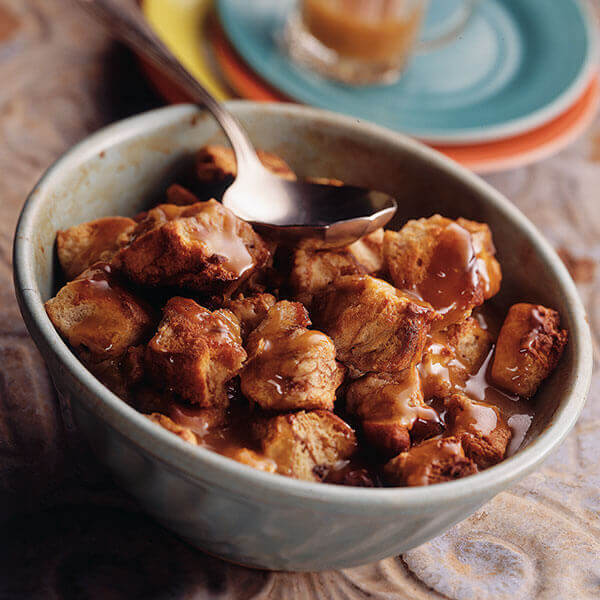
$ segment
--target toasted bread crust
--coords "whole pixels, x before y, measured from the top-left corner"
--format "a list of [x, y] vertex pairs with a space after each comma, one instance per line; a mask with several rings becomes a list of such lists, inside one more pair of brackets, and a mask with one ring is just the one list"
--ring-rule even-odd
[[331, 412], [324, 410], [316, 410], [291, 413], [259, 421], [254, 426], [255, 435], [261, 444], [264, 455], [277, 463], [277, 473], [309, 481], [321, 481], [326, 475], [328, 471], [341, 461], [346, 460], [356, 451], [356, 438], [352, 429], [341, 419]]
[[163, 316], [156, 333], [145, 348], [144, 361], [145, 372], [152, 382], [159, 387], [175, 393], [190, 403], [203, 407], [224, 407], [229, 403], [225, 384], [238, 373], [246, 357], [246, 353], [242, 346], [239, 323], [231, 311], [219, 310], [212, 312], [189, 299], [174, 297], [164, 307]]
[[501, 329], [497, 343], [491, 373], [493, 381], [505, 390], [525, 398], [531, 397], [536, 391], [543, 380], [548, 377], [556, 367], [566, 345], [568, 337], [567, 331], [560, 328], [560, 317], [557, 312], [544, 306], [524, 303], [519, 303], [511, 307]]
[[250, 335], [247, 342], [248, 361], [241, 375], [241, 387], [243, 394], [266, 410], [284, 411], [304, 409], [333, 409], [336, 390], [343, 381], [344, 369], [336, 361], [336, 351], [333, 342], [323, 333], [306, 328], [310, 323], [307, 311], [300, 303], [280, 301], [271, 308], [262, 322]]
[[315, 324], [332, 338], [336, 346], [338, 359], [344, 364], [365, 373], [371, 372], [394, 373], [413, 366], [420, 360], [431, 324], [437, 317], [431, 306], [416, 300], [385, 282], [370, 276], [346, 276], [339, 279], [316, 297], [313, 312]]

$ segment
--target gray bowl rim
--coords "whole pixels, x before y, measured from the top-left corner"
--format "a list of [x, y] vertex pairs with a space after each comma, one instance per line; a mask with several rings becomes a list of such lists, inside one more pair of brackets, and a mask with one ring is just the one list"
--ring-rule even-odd
[[[449, 174], [479, 194], [527, 237], [535, 251], [543, 258], [560, 287], [574, 317], [569, 343], [574, 345], [574, 361], [573, 386], [545, 428], [528, 446], [497, 465], [467, 478], [426, 487], [360, 488], [302, 481], [275, 474], [265, 473], [203, 448], [192, 446], [153, 423], [110, 391], [88, 371], [58, 334], [47, 315], [34, 277], [34, 220], [55, 180], [59, 180], [63, 171], [75, 168], [109, 147], [190, 118], [202, 111], [193, 105], [179, 105], [160, 108], [114, 123], [89, 136], [68, 150], [42, 175], [25, 202], [15, 232], [13, 257], [15, 289], [20, 308], [32, 336], [42, 353], [50, 352], [61, 365], [95, 399], [92, 403], [81, 397], [85, 409], [93, 413], [129, 441], [190, 481], [202, 482], [266, 502], [288, 500], [293, 503], [300, 499], [313, 505], [326, 504], [352, 511], [373, 507], [381, 510], [430, 509], [444, 503], [486, 494], [490, 497], [531, 472], [561, 443], [576, 422], [585, 402], [592, 375], [592, 340], [584, 309], [574, 283], [555, 251], [526, 217], [500, 193], [476, 175], [416, 140], [370, 123], [318, 109], [298, 105], [235, 100], [226, 104], [241, 116], [268, 113], [286, 117], [322, 121], [401, 147], [433, 167]], [[218, 473], [219, 483], [214, 482]]]

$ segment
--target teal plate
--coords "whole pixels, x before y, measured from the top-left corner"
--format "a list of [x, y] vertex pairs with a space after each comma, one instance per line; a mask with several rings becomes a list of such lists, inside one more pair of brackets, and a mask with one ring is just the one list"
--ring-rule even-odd
[[[354, 87], [327, 80], [316, 74], [292, 63], [281, 49], [279, 42], [284, 23], [294, 4], [294, 0], [218, 0], [218, 9], [223, 26], [233, 45], [255, 71], [276, 88], [297, 101], [374, 122], [432, 143], [457, 144], [491, 141], [525, 132], [545, 123], [567, 109], [584, 91], [595, 68], [595, 35], [589, 14], [577, 0], [483, 0], [464, 31], [452, 42], [437, 50], [416, 55], [398, 83], [363, 87]], [[457, 7], [460, 0], [433, 0], [423, 34], [426, 39], [432, 35], [450, 4]]]

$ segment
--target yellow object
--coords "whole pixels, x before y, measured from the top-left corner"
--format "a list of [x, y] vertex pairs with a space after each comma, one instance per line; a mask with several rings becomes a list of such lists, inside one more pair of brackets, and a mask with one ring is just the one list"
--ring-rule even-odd
[[168, 47], [181, 62], [206, 88], [213, 95], [220, 101], [231, 97], [224, 87], [215, 76], [212, 71], [206, 54], [203, 50], [203, 26], [213, 5], [213, 0], [142, 0], [141, 7], [144, 14], [150, 24]]

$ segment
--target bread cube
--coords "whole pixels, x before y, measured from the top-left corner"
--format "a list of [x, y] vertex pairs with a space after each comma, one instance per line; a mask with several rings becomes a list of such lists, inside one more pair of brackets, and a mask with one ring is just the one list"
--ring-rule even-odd
[[463, 389], [470, 375], [475, 375], [482, 367], [492, 348], [493, 340], [491, 334], [482, 327], [474, 317], [470, 317], [460, 323], [456, 323], [443, 330], [433, 332], [424, 350], [422, 359], [419, 367], [424, 395], [426, 399], [434, 397], [443, 398], [458, 390]]
[[430, 305], [419, 301], [382, 280], [369, 276], [352, 275], [340, 278], [316, 297], [312, 312], [316, 326], [332, 338], [336, 347], [338, 361], [361, 372], [395, 373], [414, 365], [420, 361], [431, 323], [439, 318]]
[[457, 393], [446, 399], [444, 403], [446, 410], [446, 421], [450, 434], [460, 439], [466, 456], [473, 460], [480, 469], [484, 469], [501, 461], [504, 457], [512, 434], [507, 422], [496, 407], [485, 403], [472, 400], [463, 394]]
[[270, 308], [265, 318], [249, 336], [247, 341], [248, 361], [240, 377], [242, 394], [266, 410], [285, 411], [304, 409], [333, 409], [336, 389], [341, 385], [344, 375], [344, 368], [336, 362], [336, 349], [331, 339], [321, 332], [307, 329], [310, 324], [307, 311], [300, 303], [281, 301]]
[[427, 440], [390, 460], [384, 467], [384, 474], [388, 482], [394, 485], [417, 486], [434, 484], [458, 479], [476, 473], [478, 468], [475, 463], [465, 455], [460, 440], [456, 437], [444, 437]]
[[225, 301], [224, 307], [230, 310], [237, 318], [240, 323], [241, 328], [242, 338], [245, 339], [265, 318], [269, 309], [275, 305], [276, 301], [275, 297], [271, 294], [265, 293], [258, 294], [245, 297], [242, 293], [234, 300], [229, 299]]
[[59, 332], [85, 361], [98, 362], [121, 356], [131, 346], [136, 345], [147, 339], [154, 321], [153, 311], [147, 304], [124, 288], [115, 276], [110, 266], [105, 263], [97, 263], [60, 289], [56, 296], [46, 302], [45, 307], [49, 317]]
[[157, 387], [174, 393], [190, 403], [206, 408], [227, 406], [229, 402], [225, 383], [238, 373], [246, 357], [246, 353], [242, 346], [239, 323], [233, 313], [227, 310], [210, 311], [190, 299], [176, 297], [169, 300], [164, 309], [163, 316], [156, 333], [146, 347], [144, 358], [145, 373]]
[[[237, 166], [234, 154], [230, 148], [218, 145], [207, 145], [199, 150], [196, 155], [196, 176], [199, 182], [204, 184], [227, 183], [237, 176]], [[265, 167], [275, 174], [289, 180], [295, 180], [296, 176], [284, 160], [274, 153], [258, 150], [257, 153], [260, 160]]]
[[381, 453], [391, 457], [408, 450], [411, 444], [411, 432], [416, 424], [422, 431], [426, 426], [431, 436], [439, 433], [443, 429], [437, 411], [425, 404], [418, 371], [415, 366], [394, 375], [388, 374], [371, 373], [351, 383], [346, 393], [346, 410], [359, 419], [365, 439]]
[[308, 306], [312, 303], [313, 297], [340, 277], [347, 275], [373, 274], [381, 270], [383, 266], [383, 230], [379, 229], [346, 247], [332, 250], [317, 250], [306, 247], [301, 247], [294, 251], [290, 276], [290, 282], [294, 296], [297, 300]]
[[356, 450], [356, 437], [351, 427], [333, 413], [325, 410], [292, 412], [257, 422], [254, 426], [254, 432], [261, 445], [263, 455], [274, 461], [280, 474], [309, 481], [321, 481], [326, 478], [328, 471], [342, 461], [349, 459]]
[[186, 206], [160, 205], [149, 211], [132, 232], [132, 242], [118, 253], [113, 263], [134, 283], [145, 286], [175, 286], [199, 292], [211, 293], [230, 292], [269, 260], [270, 254], [265, 244], [252, 228], [215, 200]]
[[58, 258], [67, 281], [72, 280], [96, 262], [102, 261], [106, 262], [110, 261], [120, 248], [128, 242], [129, 236], [137, 224], [131, 219], [123, 217], [105, 217], [78, 225], [57, 233], [56, 241]]
[[495, 251], [490, 230], [487, 225], [460, 218], [453, 221], [437, 214], [429, 218], [409, 221], [400, 231], [386, 231], [384, 237], [384, 257], [393, 283], [398, 288], [415, 292], [424, 300], [432, 304], [445, 318], [437, 325], [441, 327], [462, 320], [471, 314], [472, 309], [497, 293], [501, 282], [500, 266], [494, 257]]
[[470, 375], [476, 374], [482, 366], [489, 354], [494, 341], [492, 335], [480, 325], [476, 318], [470, 317], [461, 322], [451, 325], [448, 329], [443, 332], [447, 340], [447, 344], [453, 349], [457, 360], [464, 366]]
[[493, 360], [491, 375], [495, 384], [509, 392], [525, 398], [533, 396], [541, 383], [555, 368], [562, 354], [568, 338], [567, 330], [560, 329], [560, 317], [558, 312], [540, 305], [520, 303], [511, 307], [500, 331]]

